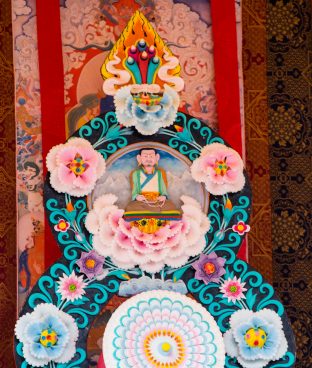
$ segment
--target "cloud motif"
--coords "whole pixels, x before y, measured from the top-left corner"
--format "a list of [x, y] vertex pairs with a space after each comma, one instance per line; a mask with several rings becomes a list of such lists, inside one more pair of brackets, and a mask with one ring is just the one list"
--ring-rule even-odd
[[188, 291], [185, 284], [182, 279], [175, 282], [169, 279], [164, 281], [160, 279], [154, 279], [144, 276], [137, 279], [132, 279], [128, 281], [121, 282], [119, 290], [119, 296], [126, 297], [136, 295], [143, 292], [155, 290], [160, 290], [173, 291], [181, 294], [186, 295]]
[[179, 96], [177, 92], [167, 85], [164, 86], [165, 91], [159, 105], [149, 106], [141, 104], [137, 104], [134, 100], [131, 94], [131, 85], [119, 89], [114, 98], [117, 120], [123, 125], [127, 127], [134, 126], [138, 131], [140, 133], [144, 135], [151, 135], [156, 133], [159, 129], [172, 125], [176, 117], [179, 104]]

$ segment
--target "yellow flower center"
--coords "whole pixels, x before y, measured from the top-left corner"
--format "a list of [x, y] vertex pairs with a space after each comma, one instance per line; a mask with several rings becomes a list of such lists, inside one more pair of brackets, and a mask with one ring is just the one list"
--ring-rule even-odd
[[161, 347], [162, 351], [165, 352], [169, 352], [171, 350], [171, 346], [170, 343], [166, 342], [162, 344]]
[[245, 229], [244, 225], [240, 224], [237, 226], [237, 228], [239, 231], [243, 231]]
[[57, 342], [57, 334], [54, 330], [50, 329], [46, 329], [42, 331], [40, 337], [40, 343], [45, 347], [49, 347], [54, 346]]
[[87, 259], [85, 263], [85, 264], [88, 269], [92, 269], [94, 268], [96, 263], [95, 260], [91, 259]]
[[66, 223], [65, 221], [61, 221], [58, 225], [59, 229], [63, 230], [66, 229], [67, 224]]
[[220, 160], [215, 162], [214, 169], [217, 175], [219, 175], [224, 176], [229, 169], [230, 169], [226, 163], [226, 157], [224, 160]]
[[[175, 332], [170, 330], [165, 330], [159, 329], [151, 332], [147, 335], [144, 341], [144, 349], [145, 355], [147, 359], [153, 368], [177, 368], [181, 366], [185, 359], [186, 355], [185, 346], [182, 337]], [[169, 353], [173, 349], [177, 350], [177, 355], [174, 361], [165, 363], [157, 357], [154, 353], [154, 347], [153, 349], [154, 342], [159, 338], [166, 340], [162, 342], [159, 347], [163, 353]]]
[[214, 273], [215, 271], [215, 265], [213, 263], [209, 262], [204, 265], [204, 270], [207, 275], [210, 275]]
[[74, 160], [71, 161], [67, 166], [76, 176], [80, 176], [81, 175], [86, 171], [89, 166], [87, 163], [85, 163], [82, 157], [78, 152], [75, 156]]
[[231, 291], [229, 292], [235, 293], [237, 290], [237, 286], [233, 285], [231, 286], [230, 286], [229, 290]]
[[77, 287], [75, 284], [70, 284], [69, 287], [69, 291], [72, 292], [76, 291]]
[[251, 348], [263, 348], [267, 339], [267, 335], [265, 331], [263, 329], [259, 328], [258, 329], [254, 328], [250, 328], [245, 334], [244, 337], [246, 344]]

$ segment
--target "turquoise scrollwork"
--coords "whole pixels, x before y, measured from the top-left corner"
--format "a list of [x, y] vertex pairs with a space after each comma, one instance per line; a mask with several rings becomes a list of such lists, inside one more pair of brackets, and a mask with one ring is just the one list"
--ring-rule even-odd
[[[268, 365], [267, 364], [267, 368], [283, 368], [292, 367], [295, 362], [295, 357], [293, 353], [289, 352], [287, 352], [283, 358], [278, 362], [273, 362]], [[231, 358], [228, 356], [226, 356], [226, 368], [236, 368], [241, 366], [239, 365], [238, 364], [236, 358]]]
[[46, 208], [50, 211], [49, 218], [52, 225], [56, 225], [62, 219], [66, 220], [71, 226], [65, 231], [60, 231], [57, 236], [58, 242], [61, 246], [65, 257], [68, 260], [74, 260], [78, 258], [78, 254], [82, 251], [88, 251], [92, 249], [90, 242], [88, 239], [83, 226], [85, 218], [87, 214], [87, 209], [86, 202], [80, 199], [73, 202], [70, 196], [66, 194], [64, 198], [65, 200], [65, 206], [59, 203], [57, 199], [51, 198], [46, 203]]
[[228, 320], [231, 314], [240, 309], [248, 309], [256, 311], [266, 308], [273, 309], [281, 316], [284, 314], [284, 308], [280, 301], [275, 296], [274, 290], [272, 286], [264, 282], [261, 274], [256, 271], [251, 269], [245, 262], [238, 259], [231, 265], [227, 264], [224, 279], [233, 279], [235, 276], [245, 283], [245, 287], [247, 290], [245, 294], [245, 298], [234, 303], [226, 298], [223, 293], [220, 292], [220, 284], [214, 283], [205, 284], [195, 279], [190, 279], [187, 285], [189, 291], [193, 293], [195, 297], [199, 300], [202, 305], [207, 305], [209, 311], [215, 318], [222, 332], [225, 332], [228, 328]]
[[115, 112], [107, 112], [104, 118], [98, 117], [94, 118], [90, 123], [81, 127], [79, 131], [79, 137], [87, 139], [98, 132], [99, 136], [96, 142], [93, 143], [93, 147], [96, 149], [100, 146], [102, 147], [97, 150], [103, 155], [104, 159], [107, 159], [109, 155], [115, 152], [119, 149], [126, 146], [128, 143], [126, 136], [131, 135], [133, 130], [130, 128], [121, 127], [118, 122], [116, 116]]
[[[71, 363], [67, 364], [63, 364], [59, 363], [54, 365], [50, 367], [52, 368], [80, 368], [80, 364], [84, 362], [86, 359], [87, 355], [85, 349], [79, 348], [78, 348], [74, 357]], [[19, 356], [23, 358], [23, 353], [22, 348], [23, 350], [23, 345], [22, 343], [18, 343], [16, 347], [16, 351]], [[24, 361], [21, 366], [21, 368], [32, 368], [32, 366], [28, 365], [26, 361]]]
[[[220, 137], [213, 136], [212, 130], [208, 127], [203, 125], [198, 119], [194, 118], [188, 119], [186, 115], [180, 112], [177, 115], [175, 122], [178, 125], [175, 125], [177, 131], [175, 132], [169, 129], [160, 129], [160, 134], [171, 137], [168, 142], [169, 146], [177, 150], [184, 155], [190, 157], [188, 158], [192, 161], [199, 157], [201, 150], [204, 145], [210, 144], [216, 142], [225, 143]], [[194, 132], [197, 132], [204, 141], [204, 142], [201, 146], [194, 137]]]

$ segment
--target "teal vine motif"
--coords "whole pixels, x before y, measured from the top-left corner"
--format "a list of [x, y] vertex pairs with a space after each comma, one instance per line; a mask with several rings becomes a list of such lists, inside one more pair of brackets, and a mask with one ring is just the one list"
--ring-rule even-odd
[[274, 289], [270, 284], [264, 283], [262, 275], [256, 271], [250, 269], [246, 262], [237, 259], [232, 265], [226, 265], [226, 274], [223, 276], [225, 280], [234, 278], [234, 276], [241, 279], [241, 282], [244, 282], [247, 290], [244, 294], [245, 294], [246, 299], [241, 299], [234, 303], [228, 300], [220, 290], [221, 284], [215, 283], [204, 284], [204, 283], [194, 278], [189, 280], [187, 286], [189, 291], [193, 293], [195, 297], [199, 300], [201, 304], [207, 306], [208, 311], [214, 316], [222, 332], [225, 332], [228, 328], [228, 319], [233, 313], [239, 309], [248, 309], [258, 311], [264, 308], [268, 308], [276, 311], [281, 317], [284, 313], [284, 308], [280, 301], [274, 298]]
[[124, 136], [131, 135], [134, 131], [130, 128], [121, 127], [118, 122], [116, 116], [115, 112], [107, 112], [103, 119], [99, 117], [94, 118], [90, 123], [81, 127], [79, 131], [79, 136], [86, 139], [92, 136], [95, 131], [99, 131], [100, 135], [97, 141], [93, 144], [93, 148], [97, 149], [100, 145], [103, 147], [97, 151], [103, 155], [104, 159], [107, 159], [109, 155], [115, 152], [120, 148], [125, 147], [128, 143], [128, 139]]
[[[230, 194], [211, 200], [208, 215], [211, 225], [211, 226], [206, 237], [206, 246], [203, 251], [204, 254], [208, 254], [212, 252], [217, 252], [227, 258], [227, 264], [232, 264], [236, 259], [236, 254], [242, 240], [240, 235], [231, 231], [232, 227], [228, 225], [232, 222], [236, 223], [240, 221], [247, 222], [249, 217], [248, 211], [247, 211], [250, 205], [250, 201], [248, 197], [244, 196], [239, 197], [237, 205], [232, 205]], [[170, 267], [165, 267], [165, 275], [172, 275], [173, 281], [178, 281], [185, 273], [189, 269], [193, 263], [199, 259], [199, 255], [192, 258], [182, 267], [178, 269], [174, 269]]]
[[295, 362], [295, 357], [293, 353], [289, 352], [288, 351], [282, 359], [282, 362], [276, 363], [272, 363], [274, 364], [269, 367], [274, 368], [291, 367], [292, 367]]
[[[80, 364], [86, 361], [87, 355], [85, 349], [79, 348], [78, 348], [75, 355], [74, 361], [68, 364], [60, 364], [60, 363], [55, 365], [55, 368], [80, 368]], [[77, 359], [78, 358], [80, 359]]]
[[61, 207], [56, 199], [52, 198], [46, 202], [46, 207], [50, 212], [49, 219], [52, 224], [55, 225], [62, 219], [66, 220], [71, 225], [67, 231], [59, 232], [57, 236], [58, 242], [62, 247], [66, 260], [76, 260], [80, 251], [90, 251], [92, 247], [89, 241], [84, 233], [83, 226], [84, 221], [87, 214], [87, 209], [86, 202], [80, 199], [73, 203], [70, 196], [66, 194], [65, 199], [66, 207]]
[[[267, 364], [266, 368], [283, 368], [292, 367], [295, 362], [295, 357], [293, 353], [289, 352], [287, 352], [283, 358], [278, 363], [274, 362], [271, 362], [268, 366]], [[228, 356], [226, 356], [226, 368], [234, 368], [241, 367], [237, 362], [236, 358], [231, 358]]]
[[175, 122], [176, 123], [175, 127], [179, 127], [176, 133], [171, 130], [163, 128], [159, 130], [159, 133], [172, 137], [169, 140], [169, 146], [175, 149], [178, 149], [183, 155], [188, 156], [191, 161], [195, 160], [200, 154], [202, 147], [201, 145], [197, 143], [193, 136], [193, 132], [197, 131], [201, 137], [205, 139], [205, 145], [217, 142], [224, 144], [224, 141], [219, 137], [212, 137], [213, 133], [211, 129], [207, 126], [203, 126], [199, 119], [193, 118], [188, 119], [184, 113], [178, 112]]
[[[84, 362], [86, 360], [87, 356], [85, 349], [79, 348], [76, 351], [75, 356], [72, 362], [68, 364], [54, 363], [53, 366], [49, 363], [48, 367], [53, 368], [80, 368], [80, 364]], [[23, 357], [23, 353], [22, 348], [23, 350], [23, 345], [21, 342], [17, 344], [16, 349], [17, 354], [21, 357]], [[21, 364], [21, 368], [33, 368], [25, 361]]]

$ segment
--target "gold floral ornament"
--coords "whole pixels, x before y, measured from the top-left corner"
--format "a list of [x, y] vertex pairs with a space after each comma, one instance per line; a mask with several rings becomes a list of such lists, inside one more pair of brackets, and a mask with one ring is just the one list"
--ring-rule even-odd
[[283, 106], [278, 106], [276, 110], [271, 109], [270, 114], [270, 122], [271, 120], [270, 129], [270, 139], [273, 144], [277, 142], [281, 147], [285, 147], [288, 144], [294, 145], [297, 141], [297, 134], [301, 131], [302, 125], [298, 120], [295, 109], [291, 107], [292, 108], [287, 109]]
[[270, 38], [274, 38], [278, 41], [284, 41], [284, 36], [289, 40], [293, 38], [295, 33], [294, 32], [295, 27], [299, 24], [300, 20], [296, 15], [293, 3], [289, 1], [286, 5], [283, 0], [278, 0], [275, 5], [269, 3], [269, 11], [271, 15], [268, 18], [267, 24]]
[[289, 214], [288, 211], [282, 211], [280, 216], [274, 215], [273, 224], [273, 233], [272, 231], [273, 242], [276, 246], [281, 248], [283, 252], [295, 251], [299, 249], [300, 245], [302, 245], [304, 240], [305, 230], [300, 224], [300, 220], [297, 213]]
[[169, 126], [174, 122], [179, 104], [178, 92], [182, 91], [184, 87], [184, 82], [180, 75], [181, 68], [178, 60], [150, 24], [141, 12], [137, 11], [130, 20], [102, 66], [101, 73], [104, 80], [103, 89], [106, 95], [114, 96], [117, 118], [120, 123], [126, 126], [134, 126], [141, 134], [150, 135], [155, 133], [162, 127]]

